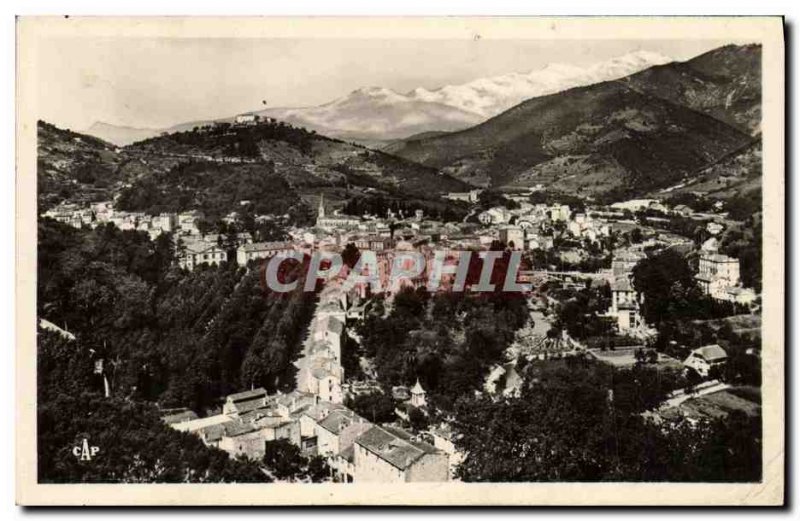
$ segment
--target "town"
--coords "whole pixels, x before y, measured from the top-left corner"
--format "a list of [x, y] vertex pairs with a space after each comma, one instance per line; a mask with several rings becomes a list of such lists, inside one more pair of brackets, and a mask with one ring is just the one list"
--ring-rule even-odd
[[[702, 396], [712, 397], [732, 387], [722, 379], [728, 353], [714, 341], [683, 353], [676, 348], [654, 349], [660, 332], [644, 315], [645, 297], [633, 277], [641, 261], [667, 251], [693, 259], [695, 280], [705, 299], [731, 308], [731, 314], [757, 316], [760, 298], [754, 288], [744, 286], [739, 260], [720, 251], [722, 232], [735, 225], [721, 205], [712, 212], [696, 212], [684, 205], [671, 206], [657, 199], [640, 199], [606, 205], [530, 202], [542, 198], [538, 188], [491, 195], [495, 204], [487, 207], [488, 193], [481, 189], [444, 194], [443, 198], [470, 204], [472, 218], [457, 223], [430, 219], [419, 209], [411, 215], [349, 215], [329, 206], [319, 194], [315, 221], [312, 226], [287, 228], [287, 240], [255, 243], [250, 232], [238, 231], [236, 211], [225, 217], [229, 234], [200, 232], [203, 215], [199, 210], [155, 215], [115, 210], [113, 200], [80, 207], [66, 204], [49, 209], [44, 216], [77, 228], [91, 228], [112, 224], [121, 230], [145, 231], [153, 240], [166, 233], [174, 242], [177, 263], [184, 271], [233, 263], [250, 270], [261, 270], [271, 260], [323, 252], [341, 257], [375, 255], [378, 274], [385, 278], [396, 260], [412, 251], [426, 262], [396, 285], [345, 284], [348, 270], [327, 274], [302, 344], [302, 356], [293, 363], [297, 370], [294, 390], [269, 394], [262, 386], [227, 395], [217, 413], [201, 417], [188, 408], [165, 410], [163, 420], [173, 429], [199, 437], [205, 445], [225, 450], [232, 458], [262, 459], [268, 442], [286, 440], [310, 457], [319, 455], [327, 464], [330, 479], [339, 482], [391, 482], [458, 480], [457, 468], [466, 455], [458, 448], [451, 425], [433, 410], [418, 376], [411, 385], [391, 388], [396, 420], [384, 423], [362, 416], [346, 405], [360, 395], [384, 392], [374, 378], [359, 379], [345, 373], [342, 351], [359, 342], [358, 326], [378, 299], [388, 308], [398, 292], [429, 288], [431, 275], [437, 271], [436, 252], [444, 252], [445, 259], [456, 263], [463, 252], [507, 251], [525, 259], [515, 278], [533, 289], [525, 295], [530, 317], [504, 355], [506, 361], [493, 366], [480, 391], [489, 396], [516, 396], [521, 391], [520, 360], [556, 360], [585, 355], [617, 368], [647, 363], [693, 376], [691, 387], [677, 388], [649, 415], [669, 417], [679, 411], [690, 416], [697, 412], [686, 407]], [[566, 323], [566, 312], [580, 292], [607, 292], [605, 308], [588, 310], [576, 323]], [[575, 331], [596, 322], [604, 324], [601, 338]], [[444, 275], [437, 265], [443, 291], [457, 283], [454, 269]], [[698, 234], [687, 238], [673, 223], [691, 223]], [[438, 418], [420, 429], [411, 417]], [[750, 403], [730, 393], [725, 400]], [[270, 221], [276, 216], [260, 215], [255, 220]]]

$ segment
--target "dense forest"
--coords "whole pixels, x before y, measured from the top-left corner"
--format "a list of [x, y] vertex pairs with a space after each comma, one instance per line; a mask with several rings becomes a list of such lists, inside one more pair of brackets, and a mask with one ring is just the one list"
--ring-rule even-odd
[[[162, 403], [166, 406], [190, 406], [201, 413], [221, 396], [255, 384], [274, 389], [292, 382], [288, 369], [313, 309], [315, 294], [300, 292], [286, 294], [264, 293], [257, 270], [248, 272], [232, 263], [185, 272], [172, 265], [172, 241], [166, 234], [151, 242], [145, 233], [119, 230], [112, 225], [102, 226], [90, 231], [80, 231], [44, 219], [40, 226], [38, 315], [75, 334], [78, 342], [93, 349], [98, 357], [108, 361], [108, 376], [115, 394]], [[270, 356], [262, 353], [268, 344]]]
[[[128, 456], [157, 458], [167, 446], [175, 445], [170, 462], [115, 460], [123, 467], [88, 473], [84, 478], [111, 481], [122, 479], [166, 481], [263, 480], [263, 473], [254, 475], [245, 464], [226, 463], [227, 455], [201, 451], [202, 443], [162, 427], [156, 407], [189, 407], [202, 415], [217, 407], [221, 396], [255, 386], [289, 390], [294, 384], [292, 360], [296, 357], [301, 339], [307, 328], [315, 302], [315, 293], [264, 293], [258, 271], [248, 272], [233, 263], [186, 272], [173, 265], [173, 245], [167, 234], [151, 242], [145, 232], [121, 231], [108, 224], [86, 232], [44, 218], [39, 224], [39, 255], [37, 315], [74, 334], [75, 340], [63, 341], [58, 333], [40, 332], [38, 360], [40, 392], [38, 414], [40, 441], [45, 457], [40, 462], [43, 479], [68, 480], [86, 471], [62, 453], [74, 445], [66, 438], [91, 432], [101, 436], [137, 437], [125, 451]], [[104, 398], [106, 381], [110, 396]]]
[[474, 295], [450, 292], [431, 294], [423, 290], [405, 289], [396, 296], [388, 314], [382, 304], [375, 306], [364, 322], [356, 327], [362, 341], [360, 354], [374, 361], [379, 383], [386, 388], [396, 385], [412, 385], [417, 378], [429, 393], [432, 401], [442, 408], [449, 409], [458, 397], [470, 394], [481, 388], [485, 376], [491, 366], [501, 361], [506, 347], [510, 344], [516, 330], [524, 324], [527, 314], [526, 300], [522, 294], [502, 294]]
[[724, 419], [706, 420], [693, 425], [686, 420], [664, 420], [660, 423], [652, 423], [641, 415], [663, 398], [669, 387], [653, 369], [638, 365], [629, 370], [618, 370], [587, 359], [571, 359], [561, 362], [535, 363], [527, 369], [526, 384], [518, 397], [500, 398], [465, 396], [456, 402], [453, 429], [459, 434], [456, 443], [468, 456], [457, 472], [463, 480], [495, 482], [512, 481], [532, 482], [579, 481], [757, 481], [761, 479], [761, 418], [736, 411]]

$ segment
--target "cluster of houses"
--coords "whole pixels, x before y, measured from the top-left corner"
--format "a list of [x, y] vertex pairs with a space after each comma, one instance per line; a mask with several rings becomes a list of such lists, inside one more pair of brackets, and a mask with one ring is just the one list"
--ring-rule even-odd
[[76, 204], [62, 204], [52, 208], [43, 213], [44, 216], [77, 228], [92, 228], [109, 223], [122, 230], [131, 230], [146, 231], [153, 240], [162, 233], [180, 231], [187, 234], [198, 233], [197, 223], [202, 216], [196, 210], [178, 214], [174, 213], [162, 213], [158, 215], [149, 215], [143, 212], [131, 212], [115, 210], [112, 201], [103, 201], [89, 204], [88, 206], [80, 206]]
[[[196, 434], [207, 445], [225, 450], [231, 457], [244, 456], [256, 460], [264, 456], [267, 441], [284, 439], [298, 446], [306, 456], [323, 456], [331, 470], [333, 479], [339, 482], [432, 482], [450, 480], [458, 455], [448, 433], [429, 433], [433, 444], [428, 443], [397, 425], [379, 425], [364, 418], [345, 406], [344, 369], [342, 365], [342, 347], [348, 318], [362, 318], [363, 306], [334, 282], [327, 285], [321, 293], [304, 347], [303, 356], [297, 360], [296, 390], [288, 393], [267, 394], [263, 387], [227, 396], [221, 414], [202, 418], [185, 411], [165, 416], [163, 420], [175, 429]], [[425, 407], [425, 392], [418, 383], [411, 391], [407, 405]]]

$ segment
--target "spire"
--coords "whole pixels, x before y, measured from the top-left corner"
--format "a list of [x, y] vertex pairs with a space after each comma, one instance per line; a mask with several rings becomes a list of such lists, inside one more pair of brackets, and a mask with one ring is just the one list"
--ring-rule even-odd
[[323, 194], [320, 194], [320, 198], [318, 210], [318, 218], [321, 218], [325, 217], [325, 213], [324, 204]]

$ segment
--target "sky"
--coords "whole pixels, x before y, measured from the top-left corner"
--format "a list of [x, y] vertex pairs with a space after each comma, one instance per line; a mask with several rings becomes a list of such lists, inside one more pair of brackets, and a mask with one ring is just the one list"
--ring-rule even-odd
[[311, 106], [329, 102], [363, 86], [383, 86], [403, 93], [417, 87], [434, 88], [512, 72], [528, 72], [552, 63], [588, 65], [639, 50], [659, 52], [680, 62], [730, 42], [715, 40], [581, 40], [577, 41], [509, 40], [425, 40], [185, 38], [83, 38], [44, 39], [37, 57], [39, 118], [67, 129], [84, 130], [97, 121], [139, 128], [162, 128], [191, 121], [227, 117], [247, 111], [273, 107]]

